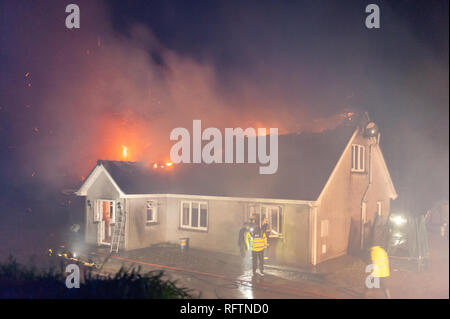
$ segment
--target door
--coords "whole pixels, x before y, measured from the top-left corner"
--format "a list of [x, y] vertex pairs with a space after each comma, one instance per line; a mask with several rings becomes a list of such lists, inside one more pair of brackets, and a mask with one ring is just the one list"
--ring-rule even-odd
[[114, 223], [115, 215], [115, 210], [114, 201], [108, 200], [101, 200], [99, 204], [99, 215], [100, 219], [98, 233], [99, 231], [99, 243], [109, 245], [111, 244], [112, 232], [112, 224]]

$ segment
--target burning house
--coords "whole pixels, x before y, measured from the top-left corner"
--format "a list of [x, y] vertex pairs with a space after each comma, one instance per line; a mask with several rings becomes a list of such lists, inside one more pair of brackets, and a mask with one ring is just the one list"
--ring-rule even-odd
[[335, 129], [316, 133], [287, 134], [279, 136], [279, 167], [277, 173], [270, 175], [260, 175], [256, 165], [246, 164], [215, 165], [199, 164], [180, 164], [162, 168], [158, 165], [148, 167], [136, 162], [100, 160], [75, 194], [85, 197], [85, 239], [87, 243], [98, 245], [110, 245], [112, 250], [129, 250], [143, 248], [161, 242], [179, 243], [180, 238], [189, 238], [191, 247], [238, 254], [237, 235], [244, 222], [254, 214], [259, 224], [266, 217], [272, 230], [269, 240], [268, 256], [280, 263], [301, 266], [313, 265], [363, 247], [368, 240], [368, 231], [375, 214], [384, 219], [389, 215], [390, 203], [397, 195], [379, 145], [380, 134], [373, 123], [358, 124], [348, 121]]

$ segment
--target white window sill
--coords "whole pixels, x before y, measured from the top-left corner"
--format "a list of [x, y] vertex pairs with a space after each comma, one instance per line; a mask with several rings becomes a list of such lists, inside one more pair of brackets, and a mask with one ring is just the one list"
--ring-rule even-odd
[[191, 227], [181, 226], [178, 228], [181, 230], [192, 231], [203, 232], [207, 232], [208, 230], [208, 228]]

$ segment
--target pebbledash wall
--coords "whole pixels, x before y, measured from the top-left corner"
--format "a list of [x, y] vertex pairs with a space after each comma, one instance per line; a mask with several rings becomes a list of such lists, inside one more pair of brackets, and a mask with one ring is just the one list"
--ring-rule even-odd
[[[315, 225], [313, 229], [317, 231], [316, 242], [312, 244], [316, 249], [312, 256], [314, 264], [352, 252], [361, 248], [361, 243], [366, 246], [369, 240], [370, 227], [376, 212], [380, 213], [380, 218], [385, 221], [390, 213], [390, 206], [391, 200], [397, 197], [388, 173], [379, 144], [363, 137], [362, 133], [358, 129], [350, 140], [334, 170], [318, 199], [317, 211], [312, 218]], [[364, 154], [365, 168], [362, 172], [352, 172], [351, 166], [352, 160], [352, 152], [351, 147], [356, 144], [365, 146], [366, 150]], [[365, 205], [366, 216], [365, 221], [362, 222], [362, 205]], [[369, 183], [370, 175], [373, 182]], [[363, 226], [364, 232], [360, 231]]]
[[[282, 236], [278, 238], [270, 238], [270, 247], [268, 253], [279, 262], [288, 264], [307, 265], [310, 259], [310, 250], [309, 246], [310, 238], [309, 224], [310, 218], [310, 205], [306, 204], [289, 203], [289, 201], [252, 200], [198, 196], [169, 195], [164, 197], [151, 197], [157, 204], [157, 223], [146, 224], [145, 213], [146, 202], [150, 198], [126, 198], [126, 204], [127, 212], [126, 249], [134, 249], [143, 248], [160, 242], [179, 243], [180, 238], [189, 238], [189, 243], [191, 247], [234, 254], [239, 254], [239, 248], [237, 244], [239, 231], [249, 216], [249, 206], [257, 204], [279, 206], [282, 213]], [[186, 229], [181, 227], [180, 215], [182, 202], [190, 201], [199, 201], [207, 203], [208, 211], [207, 230]]]
[[[282, 217], [282, 236], [278, 238], [271, 238], [268, 254], [278, 262], [288, 264], [303, 266], [309, 265], [311, 260], [311, 248], [310, 215], [312, 211], [310, 202], [288, 200], [252, 199], [225, 197], [182, 195], [129, 195], [122, 199], [119, 193], [103, 171], [91, 186], [86, 197], [86, 242], [91, 244], [98, 245], [98, 224], [94, 220], [94, 212], [96, 200], [114, 200], [116, 205], [119, 201], [127, 215], [124, 249], [129, 250], [144, 248], [154, 244], [165, 242], [178, 244], [181, 238], [189, 238], [189, 243], [191, 247], [220, 252], [235, 254], [239, 254], [239, 248], [237, 244], [239, 230], [248, 219], [250, 205], [272, 205], [281, 207]], [[207, 231], [200, 230], [186, 229], [181, 227], [180, 214], [182, 201], [199, 201], [207, 203], [208, 209]], [[149, 199], [157, 203], [157, 219], [155, 223], [146, 224], [146, 204]]]

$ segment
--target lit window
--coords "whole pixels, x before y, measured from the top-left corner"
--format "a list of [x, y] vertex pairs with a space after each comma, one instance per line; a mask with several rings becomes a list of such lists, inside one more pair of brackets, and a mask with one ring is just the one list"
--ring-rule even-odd
[[146, 204], [146, 223], [150, 224], [151, 223], [156, 223], [157, 221], [157, 205], [155, 201], [147, 201]]
[[180, 228], [192, 229], [207, 230], [208, 224], [208, 207], [206, 202], [186, 201], [181, 202], [180, 221]]
[[279, 237], [282, 233], [282, 209], [280, 206], [264, 205], [258, 206], [260, 205], [249, 205], [249, 218], [253, 216], [255, 219], [255, 223], [261, 227], [265, 219], [267, 218], [269, 227], [271, 231], [269, 237]]
[[351, 170], [354, 172], [364, 172], [365, 170], [365, 147], [362, 145], [353, 144], [355, 145], [352, 145], [352, 163]]

